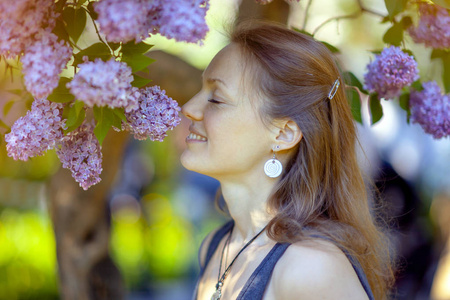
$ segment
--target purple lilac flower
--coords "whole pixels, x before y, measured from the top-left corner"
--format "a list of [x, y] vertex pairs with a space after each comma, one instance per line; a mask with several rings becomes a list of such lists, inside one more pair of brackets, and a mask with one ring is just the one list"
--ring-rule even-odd
[[420, 124], [425, 132], [431, 134], [435, 139], [450, 136], [450, 94], [442, 94], [441, 90], [437, 83], [433, 81], [434, 82], [426, 82], [421, 85], [425, 88], [421, 91], [412, 91], [410, 95], [410, 102], [411, 118], [412, 122]]
[[50, 31], [54, 28], [57, 15], [54, 11], [55, 1], [43, 0], [0, 0], [0, 55], [4, 55], [8, 58], [12, 58], [23, 52], [28, 45], [33, 43], [35, 35], [45, 28]]
[[107, 40], [113, 42], [127, 42], [133, 40], [139, 42], [148, 37], [151, 26], [150, 11], [155, 6], [154, 1], [144, 0], [103, 0], [95, 4], [95, 10], [98, 14], [97, 22], [99, 23], [101, 32], [105, 34]]
[[127, 112], [137, 108], [137, 103], [139, 95], [138, 89], [131, 86], [133, 79], [131, 68], [124, 63], [112, 59], [106, 62], [98, 59], [93, 62], [88, 62], [79, 65], [80, 69], [71, 82], [68, 83], [66, 87], [70, 88], [72, 94], [79, 100], [85, 102], [87, 106], [92, 107], [95, 105], [99, 107], [107, 106], [111, 108], [124, 107]]
[[173, 38], [178, 41], [183, 41], [191, 43], [196, 43], [205, 38], [206, 34], [209, 30], [205, 20], [206, 14], [209, 8], [209, 0], [168, 0], [161, 2], [159, 9], [155, 9], [155, 14], [152, 21], [153, 33], [159, 33], [168, 38]]
[[72, 49], [62, 41], [58, 42], [58, 37], [50, 32], [44, 31], [37, 35], [38, 40], [27, 48], [24, 55], [20, 58], [23, 66], [22, 70], [24, 74], [24, 80], [28, 91], [36, 98], [46, 98], [58, 85], [59, 79], [59, 75], [70, 59], [72, 54]]
[[70, 132], [61, 140], [61, 144], [59, 149], [57, 149], [57, 154], [61, 162], [63, 167], [70, 170], [75, 181], [85, 190], [101, 181], [100, 177], [99, 177], [102, 171], [102, 156], [101, 147], [93, 132], [94, 128], [94, 123], [84, 123], [74, 131]]
[[421, 2], [419, 5], [420, 19], [417, 27], [412, 26], [408, 28], [408, 32], [416, 43], [423, 43], [428, 47], [439, 49], [446, 49], [450, 48], [450, 15], [448, 10], [440, 6]]
[[391, 99], [400, 95], [402, 88], [410, 85], [419, 78], [417, 64], [413, 57], [405, 53], [398, 47], [392, 46], [383, 50], [380, 55], [377, 55], [374, 61], [367, 66], [368, 72], [364, 75], [365, 83], [365, 88], [372, 92], [378, 93], [379, 98]]
[[5, 135], [6, 147], [8, 155], [16, 160], [20, 160], [27, 161], [29, 157], [42, 155], [46, 150], [53, 149], [63, 136], [62, 130], [65, 125], [65, 120], [62, 120], [62, 114], [63, 104], [55, 103], [49, 101], [45, 99], [37, 99], [33, 102], [31, 110], [25, 116], [18, 119], [13, 125], [10, 133]]
[[164, 90], [161, 90], [159, 86], [154, 86], [141, 89], [141, 95], [139, 99], [139, 107], [138, 109], [125, 114], [127, 119], [128, 123], [124, 124], [124, 128], [132, 133], [136, 139], [141, 140], [148, 138], [153, 141], [157, 140], [162, 141], [167, 136], [166, 132], [172, 129], [179, 124], [181, 120], [178, 114], [180, 108], [177, 102], [166, 95]]

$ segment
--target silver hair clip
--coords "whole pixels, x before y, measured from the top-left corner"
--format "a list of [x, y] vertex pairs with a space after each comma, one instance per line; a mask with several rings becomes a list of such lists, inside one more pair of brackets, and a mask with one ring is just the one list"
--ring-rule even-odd
[[340, 82], [338, 77], [334, 83], [327, 97], [327, 98], [331, 100], [332, 98], [333, 100], [333, 98], [337, 92], [340, 85]]

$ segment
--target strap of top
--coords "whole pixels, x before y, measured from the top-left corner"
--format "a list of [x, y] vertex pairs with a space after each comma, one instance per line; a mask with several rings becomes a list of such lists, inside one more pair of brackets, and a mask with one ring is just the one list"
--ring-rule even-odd
[[[220, 242], [223, 238], [231, 229], [234, 225], [234, 221], [232, 220], [231, 220], [218, 229], [212, 238], [208, 247], [203, 266], [201, 263], [201, 260], [199, 256], [199, 260], [200, 270], [197, 282], [193, 295], [193, 300], [197, 300], [198, 290], [198, 286], [199, 282], [202, 277], [207, 266], [213, 255], [220, 243]], [[203, 243], [201, 247], [202, 249], [203, 245]], [[199, 250], [199, 254], [200, 256], [200, 252]]]
[[[242, 289], [237, 299], [235, 300], [257, 300], [262, 299], [266, 288], [276, 264], [281, 257], [290, 245], [287, 243], [277, 243], [268, 254], [253, 273]], [[225, 235], [229, 232], [234, 225], [234, 221], [231, 220], [222, 226], [214, 235], [208, 247], [205, 260], [204, 265], [200, 265], [200, 270], [199, 279], [196, 286], [193, 299], [197, 299], [198, 287], [198, 283], [214, 253]], [[361, 266], [357, 260], [346, 251], [342, 250], [352, 265], [369, 299], [370, 300], [375, 300], [366, 276]], [[327, 237], [319, 235], [313, 235], [313, 237], [324, 239], [332, 242], [332, 240]]]
[[290, 245], [291, 244], [285, 243], [277, 243], [271, 250], [261, 263], [253, 273], [242, 289], [236, 300], [245, 300], [249, 299], [254, 300], [262, 299], [268, 283], [270, 279], [275, 266], [278, 261]]

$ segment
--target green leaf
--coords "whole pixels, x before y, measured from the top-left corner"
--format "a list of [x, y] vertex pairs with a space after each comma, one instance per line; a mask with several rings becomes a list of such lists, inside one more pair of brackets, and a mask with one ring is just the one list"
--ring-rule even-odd
[[77, 4], [76, 8], [78, 9], [82, 8], [80, 7], [88, 0], [78, 0], [77, 3]]
[[98, 15], [95, 10], [93, 4], [95, 2], [89, 2], [88, 7], [87, 5], [87, 10], [88, 10], [91, 17], [95, 20], [98, 18]]
[[409, 27], [413, 24], [411, 17], [407, 16], [406, 16], [402, 18], [401, 22], [400, 22], [403, 27], [403, 29], [407, 29]]
[[60, 0], [56, 2], [55, 6], [55, 10], [58, 11], [62, 11], [67, 1], [68, 0]]
[[63, 12], [63, 18], [66, 23], [66, 29], [69, 35], [76, 44], [83, 31], [86, 25], [86, 11], [83, 9], [76, 9], [72, 7], [66, 7]]
[[61, 77], [57, 88], [54, 89], [52, 93], [47, 98], [48, 100], [53, 102], [64, 103], [72, 101], [76, 98], [72, 95], [69, 90], [66, 86], [67, 83], [71, 81], [71, 78]]
[[334, 46], [326, 42], [322, 41], [321, 43], [325, 45], [332, 53], [340, 53], [340, 50]]
[[442, 57], [443, 63], [443, 72], [442, 76], [445, 90], [446, 93], [450, 93], [450, 54], [448, 51], [445, 56]]
[[155, 60], [146, 56], [141, 54], [133, 55], [129, 56], [124, 54], [122, 58], [122, 62], [128, 63], [126, 64], [131, 67], [133, 73], [147, 68], [150, 64], [154, 62]]
[[363, 85], [362, 84], [356, 76], [351, 72], [347, 71], [348, 72], [344, 72], [343, 76], [345, 81], [347, 85], [354, 86], [355, 86], [361, 91], [366, 93], [368, 92], [363, 89]]
[[148, 84], [148, 83], [152, 81], [151, 79], [146, 78], [139, 76], [135, 74], [133, 74], [134, 79], [132, 83], [130, 84], [134, 87], [141, 88]]
[[440, 49], [433, 49], [431, 53], [430, 58], [431, 59], [441, 58], [446, 55], [447, 51]]
[[312, 37], [313, 35], [310, 33], [302, 29], [296, 28], [297, 27], [292, 27], [293, 30], [299, 32], [303, 34], [305, 34]]
[[113, 109], [114, 114], [122, 121], [127, 122], [127, 119], [125, 115], [124, 108], [117, 108]]
[[409, 103], [410, 95], [409, 93], [403, 93], [399, 98], [399, 106], [404, 110], [407, 112], [407, 122], [409, 125], [410, 115], [411, 115]]
[[361, 107], [361, 101], [359, 93], [353, 88], [350, 87], [346, 89], [346, 90], [348, 101], [351, 109], [352, 115], [354, 120], [362, 124]]
[[390, 19], [393, 20], [396, 15], [404, 10], [406, 7], [408, 0], [385, 0], [385, 4], [389, 14]]
[[380, 100], [378, 99], [378, 95], [375, 93], [370, 96], [369, 102], [372, 125], [376, 123], [382, 118], [383, 114], [383, 112]]
[[418, 91], [422, 91], [423, 89], [422, 82], [421, 84], [420, 80], [417, 80], [411, 84], [411, 86], [414, 90]]
[[6, 116], [8, 114], [12, 107], [15, 102], [16, 101], [12, 100], [8, 102], [4, 105], [3, 110], [3, 115]]
[[76, 101], [73, 105], [69, 106], [65, 106], [67, 107], [71, 107], [68, 109], [66, 125], [68, 128], [63, 132], [67, 133], [72, 131], [79, 127], [81, 125], [85, 118], [85, 110], [83, 109], [84, 105], [85, 104], [81, 101]]
[[56, 23], [54, 28], [52, 31], [55, 35], [59, 37], [59, 39], [69, 42], [70, 38], [69, 39], [69, 35], [64, 24], [61, 20], [57, 19], [56, 18]]
[[104, 44], [100, 42], [92, 45], [87, 48], [82, 50], [74, 55], [74, 61], [73, 66], [77, 66], [78, 64], [83, 63], [83, 56], [87, 56], [90, 61], [94, 61], [96, 59], [94, 58], [99, 58], [104, 61], [105, 61], [109, 60], [112, 56], [111, 55], [110, 49]]
[[126, 119], [124, 114], [123, 109], [115, 108], [117, 109], [111, 109], [107, 107], [101, 107], [101, 108], [94, 106], [94, 117], [97, 122], [96, 126], [94, 130], [94, 133], [99, 141], [100, 145], [101, 145], [109, 130], [113, 126], [117, 128], [121, 129], [122, 123], [122, 117]]
[[403, 39], [403, 26], [399, 23], [394, 23], [392, 27], [387, 30], [383, 37], [383, 41], [388, 44], [396, 46], [400, 46]]
[[121, 50], [124, 55], [132, 56], [136, 54], [143, 54], [149, 51], [153, 46], [154, 45], [147, 44], [143, 42], [141, 42], [137, 44], [133, 41], [131, 41], [127, 43], [122, 45], [122, 49]]

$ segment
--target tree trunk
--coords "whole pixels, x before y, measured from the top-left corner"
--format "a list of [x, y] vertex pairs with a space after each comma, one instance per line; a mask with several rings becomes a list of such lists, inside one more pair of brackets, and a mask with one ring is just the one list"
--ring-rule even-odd
[[52, 178], [49, 189], [50, 195], [50, 211], [54, 228], [59, 269], [60, 288], [61, 298], [67, 300], [92, 299], [124, 299], [124, 284], [119, 272], [110, 258], [108, 253], [109, 241], [109, 227], [107, 213], [107, 196], [121, 162], [124, 148], [129, 137], [128, 133], [110, 131], [102, 146], [103, 158], [103, 165], [102, 180], [99, 184], [92, 186], [87, 192], [80, 188], [71, 176], [70, 171], [62, 168]]

